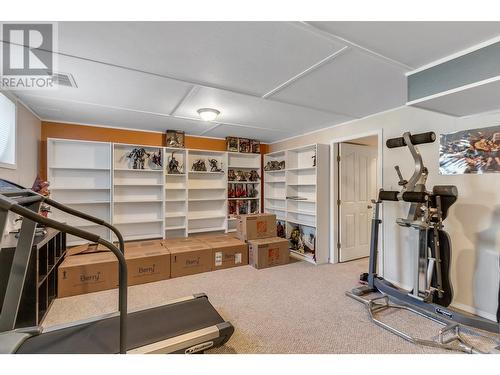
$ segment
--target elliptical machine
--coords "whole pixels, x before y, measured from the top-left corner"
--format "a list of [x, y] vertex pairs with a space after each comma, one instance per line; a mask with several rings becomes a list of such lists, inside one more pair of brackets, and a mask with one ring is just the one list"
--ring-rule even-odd
[[[443, 222], [446, 218], [450, 207], [457, 200], [458, 192], [456, 186], [450, 185], [434, 186], [431, 192], [425, 186], [428, 174], [416, 145], [435, 142], [436, 136], [434, 132], [412, 135], [407, 131], [400, 137], [387, 140], [386, 144], [387, 148], [408, 147], [415, 162], [415, 171], [409, 180], [404, 179], [398, 165], [395, 167], [399, 180], [398, 184], [402, 187], [401, 191], [388, 191], [380, 190], [378, 199], [372, 201], [374, 205], [371, 232], [369, 271], [361, 275], [360, 279], [367, 284], [345, 293], [350, 297], [367, 305], [370, 317], [374, 323], [412, 343], [453, 350], [460, 350], [467, 353], [478, 353], [482, 352], [470, 344], [460, 332], [466, 328], [461, 324], [495, 333], [500, 333], [500, 324], [480, 317], [464, 314], [448, 308], [453, 298], [453, 288], [449, 278], [451, 258], [451, 240], [443, 228]], [[401, 201], [411, 203], [407, 217], [396, 219], [397, 224], [405, 228], [418, 231], [418, 247], [412, 251], [413, 263], [413, 287], [410, 291], [401, 289], [377, 275], [377, 266], [380, 219], [380, 206], [383, 201]], [[396, 308], [410, 311], [445, 326], [438, 332], [438, 341], [428, 340], [413, 337], [388, 325], [377, 318], [376, 313], [389, 308]], [[361, 297], [376, 292], [383, 294], [371, 299]], [[391, 303], [393, 299], [398, 303]]]

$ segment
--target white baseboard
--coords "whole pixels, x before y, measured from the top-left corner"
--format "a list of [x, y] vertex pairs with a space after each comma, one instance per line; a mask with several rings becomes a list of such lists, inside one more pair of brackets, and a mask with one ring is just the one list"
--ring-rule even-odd
[[496, 315], [488, 312], [482, 311], [471, 306], [456, 302], [452, 302], [451, 306], [464, 311], [493, 321], [496, 322]]

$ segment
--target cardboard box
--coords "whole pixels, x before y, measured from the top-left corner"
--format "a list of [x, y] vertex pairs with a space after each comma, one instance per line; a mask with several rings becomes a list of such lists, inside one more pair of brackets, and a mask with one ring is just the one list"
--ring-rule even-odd
[[274, 237], [277, 235], [276, 230], [276, 215], [272, 214], [252, 214], [248, 215], [240, 215], [236, 217], [237, 223], [237, 230], [238, 238], [245, 241], [248, 241], [256, 239]]
[[289, 263], [289, 245], [288, 240], [277, 237], [253, 240], [249, 240], [249, 264], [258, 269], [261, 269], [275, 266], [287, 264]]
[[69, 256], [65, 258], [58, 268], [58, 296], [59, 298], [117, 288], [118, 283], [118, 261], [112, 252], [98, 252], [96, 253], [84, 254]]
[[167, 248], [170, 252], [171, 256], [171, 278], [178, 277], [211, 271], [212, 269], [212, 248], [201, 242], [197, 241], [190, 244], [169, 244]]
[[152, 240], [146, 240], [136, 241], [126, 242], [125, 245], [125, 250], [129, 249], [143, 247], [159, 247], [163, 246], [163, 240], [159, 239], [156, 239]]
[[221, 236], [206, 237], [205, 240], [208, 246], [212, 247], [212, 269], [215, 270], [246, 265], [248, 264], [248, 246], [245, 242], [230, 236]]
[[197, 239], [192, 237], [181, 237], [177, 238], [173, 238], [162, 240], [161, 239], [161, 243], [164, 247], [168, 248], [172, 247], [187, 246], [194, 244], [198, 244], [201, 242]]
[[157, 245], [155, 246], [133, 246], [132, 248], [126, 247], [125, 252], [125, 257], [127, 262], [128, 274], [128, 285], [130, 286], [170, 279], [170, 264], [171, 260], [170, 251], [161, 245]]
[[102, 252], [110, 252], [110, 250], [105, 246], [100, 244], [92, 243], [89, 243], [85, 244], [69, 248], [66, 252], [66, 256], [70, 256], [82, 254], [86, 254]]

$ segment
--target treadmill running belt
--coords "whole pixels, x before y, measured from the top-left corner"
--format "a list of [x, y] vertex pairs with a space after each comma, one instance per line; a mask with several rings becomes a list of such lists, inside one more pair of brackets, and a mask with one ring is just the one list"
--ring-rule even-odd
[[[222, 318], [210, 303], [207, 297], [203, 297], [139, 311], [128, 314], [128, 331], [127, 346], [129, 350], [211, 326], [224, 322]], [[64, 354], [110, 354], [119, 352], [119, 317], [117, 316], [90, 323], [86, 323], [34, 336], [25, 341], [19, 349], [17, 353]]]

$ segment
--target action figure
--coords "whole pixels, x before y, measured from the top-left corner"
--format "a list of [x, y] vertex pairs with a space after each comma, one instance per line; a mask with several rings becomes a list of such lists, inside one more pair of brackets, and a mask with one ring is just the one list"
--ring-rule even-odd
[[304, 253], [304, 247], [302, 241], [302, 235], [300, 230], [299, 227], [296, 227], [291, 231], [289, 241], [290, 241], [291, 249], [297, 251]]
[[249, 175], [248, 180], [252, 182], [256, 182], [256, 181], [260, 180], [260, 177], [257, 171], [255, 170], [251, 170]]
[[162, 151], [160, 148], [157, 153], [155, 151], [152, 155], [150, 159], [152, 164], [156, 166], [161, 168], [162, 166]]
[[239, 169], [236, 173], [236, 180], [239, 181], [247, 181], [247, 178], [246, 173], [240, 170]]
[[229, 169], [228, 172], [228, 180], [231, 181], [235, 181], [236, 179], [236, 175], [233, 169]]
[[278, 221], [277, 224], [277, 237], [284, 238], [286, 238], [285, 229], [285, 228], [281, 221]]
[[181, 174], [181, 167], [178, 160], [174, 157], [175, 152], [172, 152], [171, 156], [168, 157], [168, 170], [167, 174]]
[[144, 169], [146, 159], [150, 158], [150, 153], [149, 153], [143, 148], [134, 148], [126, 157], [133, 160], [133, 169]]
[[210, 165], [210, 171], [213, 172], [223, 172], [222, 168], [219, 168], [218, 165], [218, 161], [215, 159], [209, 159], [208, 161]]
[[192, 166], [192, 170], [195, 171], [202, 172], [200, 171], [206, 172], [207, 170], [206, 164], [204, 160], [199, 159], [195, 161]]

